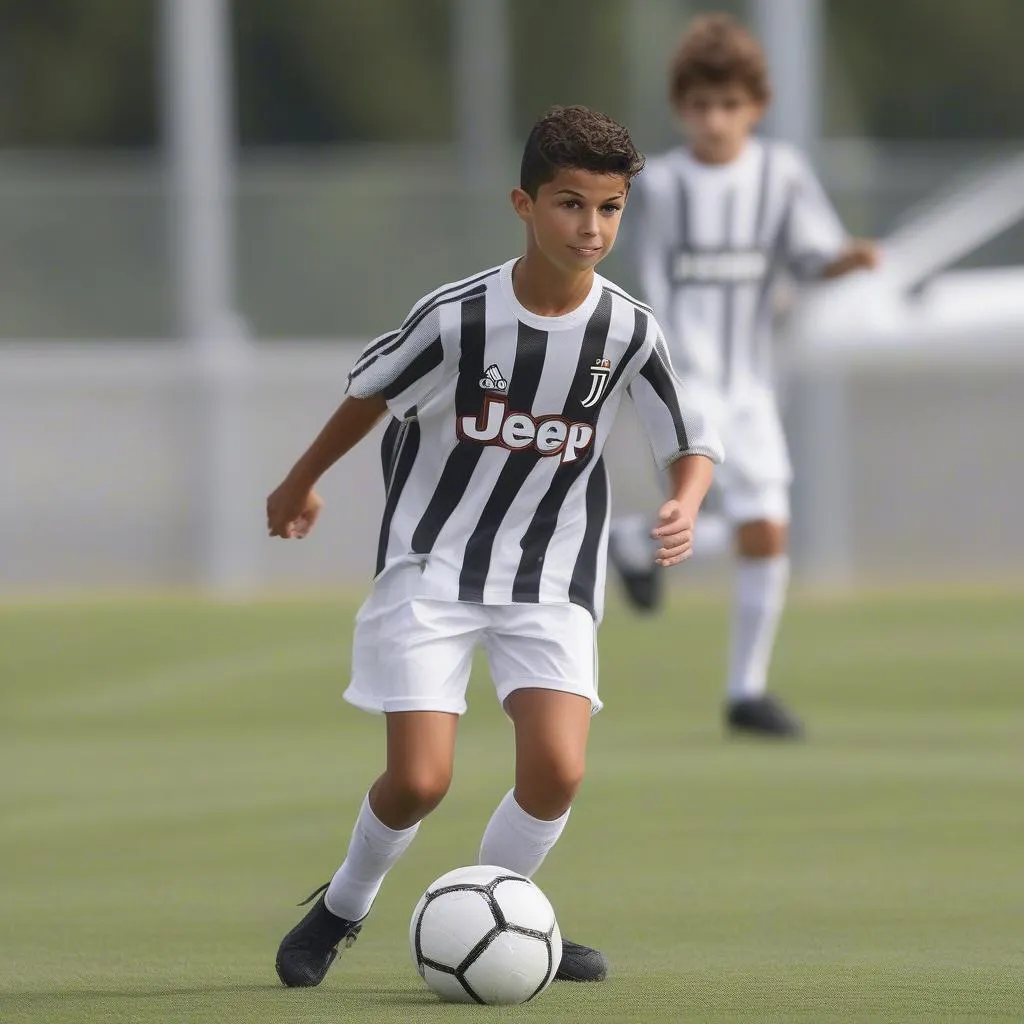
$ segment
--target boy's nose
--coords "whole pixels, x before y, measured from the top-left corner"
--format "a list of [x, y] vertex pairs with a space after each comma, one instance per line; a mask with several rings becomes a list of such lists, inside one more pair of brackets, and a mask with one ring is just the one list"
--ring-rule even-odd
[[708, 112], [706, 119], [707, 129], [716, 134], [720, 133], [725, 128], [727, 121], [727, 116], [725, 111], [714, 108]]

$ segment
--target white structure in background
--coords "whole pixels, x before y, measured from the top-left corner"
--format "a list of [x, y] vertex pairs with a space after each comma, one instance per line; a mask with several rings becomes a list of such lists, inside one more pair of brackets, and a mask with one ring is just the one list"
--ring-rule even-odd
[[784, 139], [813, 157], [817, 155], [821, 132], [821, 117], [823, 30], [822, 0], [748, 0], [754, 30], [763, 43], [772, 80], [772, 101], [764, 120], [763, 129], [766, 136]]
[[[230, 85], [233, 64], [228, 0], [163, 0], [164, 98], [165, 142], [171, 174], [179, 320], [194, 381], [192, 432], [191, 521], [197, 547], [196, 580], [211, 592], [227, 594], [245, 590], [253, 583], [258, 561], [242, 498], [251, 499], [256, 485], [246, 471], [252, 462], [244, 405], [251, 392], [254, 352], [236, 305], [234, 206], [234, 105]], [[509, 35], [507, 0], [458, 0], [453, 9], [453, 47], [455, 54], [455, 106], [461, 161], [471, 177], [484, 180], [499, 173], [507, 158], [510, 78], [507, 52]]]
[[164, 0], [162, 41], [164, 45], [164, 133], [172, 183], [172, 236], [175, 247], [179, 324], [194, 382], [192, 427], [191, 526], [196, 541], [198, 582], [217, 594], [243, 591], [251, 585], [255, 562], [252, 539], [238, 498], [249, 491], [246, 471], [250, 462], [243, 410], [252, 354], [241, 316], [236, 312], [233, 207], [234, 141], [229, 10], [226, 0]]
[[[359, 447], [322, 487], [329, 507], [313, 539], [298, 546], [266, 541], [262, 498], [335, 405], [360, 343], [248, 342], [235, 306], [232, 199], [233, 167], [226, 0], [164, 0], [166, 126], [174, 195], [182, 336], [188, 340], [3, 344], [0, 348], [0, 589], [195, 586], [224, 594], [251, 588], [362, 585], [372, 569], [382, 494], [379, 460], [371, 442]], [[854, 581], [881, 575], [975, 577], [1001, 571], [1024, 575], [1024, 549], [1014, 511], [1024, 504], [1024, 470], [1019, 445], [1024, 389], [1024, 269], [945, 272], [955, 261], [1024, 216], [1024, 163], [1019, 158], [993, 170], [915, 216], [886, 241], [886, 266], [880, 274], [842, 281], [810, 293], [790, 318], [790, 434], [796, 466], [794, 553], [802, 575]], [[464, 166], [487, 160], [507, 129], [508, 67], [504, 57], [474, 64], [482, 52], [498, 51], [511, 0], [460, 0], [454, 7], [459, 83], [479, 82], [457, 113]], [[750, 0], [777, 75], [774, 133], [816, 149], [820, 0]], [[618, 503], [629, 511], [651, 508], [658, 495], [639, 440], [627, 437], [608, 454]], [[648, 13], [632, 42], [638, 54], [670, 28], [638, 1]], [[493, 45], [472, 47], [482, 33]]]
[[[798, 475], [794, 495], [794, 556], [802, 576], [854, 583], [878, 577], [977, 579], [1000, 573], [1024, 575], [1024, 552], [1015, 511], [1024, 504], [1024, 467], [1019, 445], [1024, 391], [1024, 269], [938, 272], [951, 259], [1024, 214], [1017, 164], [1007, 164], [908, 222], [888, 240], [885, 272], [828, 285], [810, 293], [788, 322], [790, 438]], [[194, 586], [220, 528], [197, 519], [196, 456], [212, 438], [196, 415], [197, 383], [192, 350], [179, 342], [80, 342], [0, 345], [0, 589]], [[382, 497], [379, 457], [371, 440], [360, 446], [322, 484], [328, 508], [313, 538], [301, 544], [272, 543], [265, 538], [263, 496], [335, 406], [360, 344], [287, 341], [254, 345], [242, 377], [225, 373], [220, 384], [235, 425], [226, 436], [237, 448], [214, 453], [204, 465], [232, 462], [237, 487], [219, 496], [237, 534], [229, 539], [249, 560], [234, 563], [238, 576], [199, 576], [207, 586], [235, 590], [241, 577], [255, 590], [365, 584], [372, 570]], [[608, 453], [617, 504], [625, 511], [650, 510], [658, 498], [641, 439], [625, 431]]]
[[[985, 531], [998, 530], [1020, 500], [1024, 469], [1017, 438], [1024, 419], [1024, 267], [951, 271], [945, 269], [1024, 218], [1024, 154], [1019, 154], [925, 205], [884, 241], [882, 269], [820, 286], [808, 293], [789, 317], [784, 342], [788, 342], [794, 453], [799, 471], [795, 516], [798, 564], [811, 576], [838, 581], [853, 579], [868, 561], [871, 535], [858, 537], [858, 499], [874, 490], [875, 505], [898, 517], [906, 482], [920, 476], [921, 461], [900, 454], [900, 440], [921, 426], [920, 389], [957, 379], [961, 392], [974, 386], [992, 396], [967, 409], [951, 400], [929, 446], [925, 438], [921, 449], [956, 467], [944, 502], [939, 492], [935, 508], [917, 506], [913, 514], [950, 521], [951, 550], [935, 549], [935, 570], [950, 564]], [[852, 398], [859, 380], [888, 376], [906, 391], [888, 411], [896, 416], [883, 426], [885, 411], [867, 401], [855, 408]], [[864, 449], [864, 434], [882, 427], [881, 445], [873, 453]], [[972, 515], [980, 506], [990, 510], [991, 523]], [[928, 523], [921, 520], [921, 537], [932, 535]], [[892, 566], [900, 551], [880, 560]]]

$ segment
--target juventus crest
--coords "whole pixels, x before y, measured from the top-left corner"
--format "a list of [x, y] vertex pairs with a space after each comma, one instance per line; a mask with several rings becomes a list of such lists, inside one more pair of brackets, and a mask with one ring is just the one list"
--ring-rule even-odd
[[590, 390], [586, 397], [581, 403], [582, 407], [587, 408], [593, 407], [602, 397], [607, 386], [611, 371], [611, 361], [606, 358], [596, 359], [590, 370], [591, 376]]

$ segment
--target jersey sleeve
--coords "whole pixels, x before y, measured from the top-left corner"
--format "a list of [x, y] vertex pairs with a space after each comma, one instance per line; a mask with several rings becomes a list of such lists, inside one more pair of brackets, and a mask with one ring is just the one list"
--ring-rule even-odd
[[651, 320], [652, 337], [627, 390], [635, 407], [659, 469], [664, 469], [679, 458], [689, 455], [704, 455], [717, 464], [724, 460], [723, 446], [717, 431], [706, 410], [700, 407], [694, 395], [678, 377], [672, 368], [666, 344], [657, 323]]
[[439, 391], [447, 376], [447, 362], [439, 311], [436, 307], [419, 304], [408, 316], [399, 330], [381, 335], [367, 344], [349, 373], [346, 394], [358, 398], [383, 396], [391, 413], [401, 419], [409, 418]]
[[790, 270], [799, 280], [812, 280], [820, 276], [824, 270], [840, 253], [846, 242], [846, 233], [832, 204], [807, 161], [799, 153], [791, 152], [794, 164], [791, 186], [793, 191], [785, 236], [785, 259]]

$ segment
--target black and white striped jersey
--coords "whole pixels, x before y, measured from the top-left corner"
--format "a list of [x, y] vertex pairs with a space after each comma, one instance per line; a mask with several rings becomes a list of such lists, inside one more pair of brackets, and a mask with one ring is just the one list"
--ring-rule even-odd
[[378, 549], [377, 574], [398, 563], [416, 562], [422, 567], [420, 596], [490, 604], [570, 602], [585, 606], [599, 619], [603, 600], [609, 493], [602, 452], [624, 393], [631, 396], [661, 468], [684, 454], [703, 454], [718, 462], [722, 455], [718, 436], [673, 374], [661, 332], [650, 310], [598, 275], [586, 300], [574, 311], [558, 317], [541, 317], [521, 306], [513, 292], [511, 262], [432, 292], [415, 305], [400, 329], [368, 343], [349, 374], [348, 394], [358, 397], [384, 396], [393, 415], [381, 443], [386, 496]]
[[686, 380], [692, 379], [731, 395], [753, 386], [771, 387], [771, 335], [773, 291], [783, 271], [803, 280], [816, 277], [844, 246], [846, 236], [833, 208], [803, 156], [787, 144], [751, 138], [736, 161], [722, 165], [701, 164], [684, 146], [650, 159], [633, 187], [625, 224], [643, 295], [664, 327], [674, 368]]

